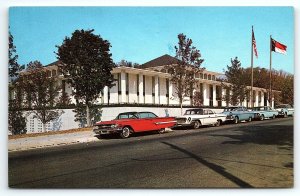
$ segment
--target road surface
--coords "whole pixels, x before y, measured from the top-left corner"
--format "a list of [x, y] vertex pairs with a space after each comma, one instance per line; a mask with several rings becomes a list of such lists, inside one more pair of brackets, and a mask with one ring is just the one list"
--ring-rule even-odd
[[8, 187], [17, 188], [150, 188], [200, 188], [231, 187], [235, 188], [272, 187], [293, 187], [293, 118], [281, 118], [279, 119], [241, 123], [237, 125], [226, 125], [218, 127], [207, 127], [195, 130], [181, 129], [166, 134], [148, 133], [136, 135], [127, 139], [120, 139], [113, 137], [101, 139], [95, 142], [50, 148], [32, 150], [24, 152], [9, 152]]

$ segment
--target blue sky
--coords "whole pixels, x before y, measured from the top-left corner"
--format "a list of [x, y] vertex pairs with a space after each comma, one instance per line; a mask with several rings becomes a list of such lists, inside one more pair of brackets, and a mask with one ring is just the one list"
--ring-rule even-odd
[[66, 36], [70, 37], [72, 32], [77, 29], [95, 29], [95, 33], [108, 40], [112, 46], [111, 51], [114, 62], [118, 62], [123, 59], [141, 64], [165, 54], [174, 55], [174, 47], [177, 43], [177, 35], [182, 32], [194, 41], [193, 45], [199, 49], [205, 61], [202, 65], [211, 71], [222, 72], [230, 63], [230, 59], [237, 56], [240, 60], [243, 67], [249, 67], [251, 60], [251, 28], [253, 24], [259, 57], [254, 59], [254, 66], [269, 68], [269, 40], [270, 34], [276, 40], [288, 46], [286, 55], [272, 53], [272, 67], [277, 70], [281, 69], [294, 74], [294, 13], [292, 7], [14, 7], [9, 9], [9, 20], [10, 30], [13, 35], [19, 58], [19, 63], [24, 64], [37, 59], [46, 65], [57, 60], [54, 53], [56, 49], [55, 45], [60, 45]]

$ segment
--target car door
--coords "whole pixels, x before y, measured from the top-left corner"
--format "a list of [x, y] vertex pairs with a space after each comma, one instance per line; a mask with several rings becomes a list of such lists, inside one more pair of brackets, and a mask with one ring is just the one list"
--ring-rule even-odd
[[217, 114], [215, 114], [212, 110], [208, 110], [208, 114], [209, 124], [215, 124], [217, 121]]

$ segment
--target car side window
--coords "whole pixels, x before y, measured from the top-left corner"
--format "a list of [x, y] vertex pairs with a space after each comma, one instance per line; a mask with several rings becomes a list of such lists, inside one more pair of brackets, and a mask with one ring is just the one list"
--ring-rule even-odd
[[208, 111], [206, 110], [204, 110], [203, 113], [203, 115], [208, 115]]
[[208, 114], [214, 114], [214, 112], [210, 110], [209, 109]]
[[118, 119], [127, 119], [128, 118], [128, 114], [120, 114], [118, 117]]
[[139, 113], [141, 119], [142, 118], [154, 118], [158, 117], [154, 114], [150, 112], [141, 112], [143, 113]]

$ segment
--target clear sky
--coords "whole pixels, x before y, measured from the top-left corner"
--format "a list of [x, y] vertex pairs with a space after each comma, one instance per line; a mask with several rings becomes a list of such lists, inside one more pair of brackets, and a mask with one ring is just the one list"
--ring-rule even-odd
[[269, 45], [270, 35], [276, 40], [287, 45], [287, 56], [272, 52], [272, 67], [277, 70], [281, 69], [290, 73], [294, 73], [294, 12], [292, 7], [14, 7], [9, 9], [9, 20], [10, 30], [13, 35], [19, 58], [19, 63], [26, 64], [31, 61], [38, 60], [46, 65], [57, 60], [55, 53], [56, 49], [55, 45], [60, 45], [66, 36], [70, 37], [76, 29], [95, 29], [95, 33], [112, 43], [111, 51], [114, 62], [118, 62], [123, 59], [141, 64], [165, 54], [174, 55], [174, 47], [177, 43], [177, 34], [183, 33], [193, 40], [193, 44], [201, 53], [205, 61], [202, 65], [209, 71], [223, 72], [227, 65], [230, 65], [230, 59], [238, 56], [244, 68], [250, 66], [251, 58], [251, 28], [253, 24], [258, 52], [258, 59], [254, 58], [254, 66], [269, 68]]

